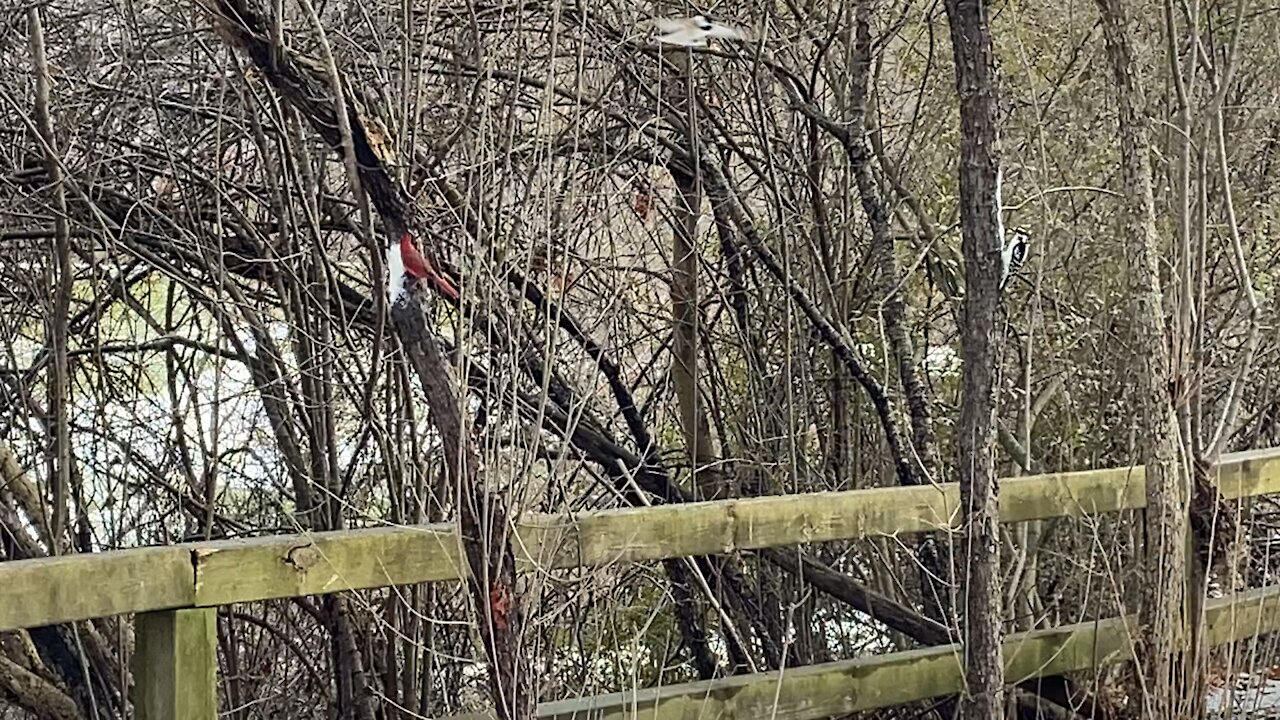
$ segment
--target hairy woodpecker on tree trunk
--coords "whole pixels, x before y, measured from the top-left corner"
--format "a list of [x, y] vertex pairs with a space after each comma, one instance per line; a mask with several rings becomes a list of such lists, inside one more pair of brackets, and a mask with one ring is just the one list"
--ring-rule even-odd
[[999, 291], [1002, 295], [1010, 281], [1025, 262], [1029, 248], [1030, 235], [1019, 228], [1012, 228], [1008, 234], [1004, 226], [1003, 179], [1003, 166], [997, 166], [994, 191], [995, 197], [993, 212], [997, 232], [1002, 248], [1002, 259]]
[[1012, 228], [1006, 238], [1002, 253], [1002, 271], [1000, 287], [1002, 294], [1012, 278], [1024, 264], [1028, 253], [1030, 238], [1029, 234], [1017, 228]]

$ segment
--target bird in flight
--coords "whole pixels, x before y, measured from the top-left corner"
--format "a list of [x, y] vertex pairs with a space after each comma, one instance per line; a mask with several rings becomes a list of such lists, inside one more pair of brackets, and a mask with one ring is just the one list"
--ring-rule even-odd
[[658, 33], [656, 38], [658, 42], [689, 47], [705, 47], [711, 37], [730, 40], [744, 40], [748, 37], [743, 30], [714, 20], [703, 14], [699, 14], [691, 17], [678, 19], [660, 18], [654, 20], [654, 27]]

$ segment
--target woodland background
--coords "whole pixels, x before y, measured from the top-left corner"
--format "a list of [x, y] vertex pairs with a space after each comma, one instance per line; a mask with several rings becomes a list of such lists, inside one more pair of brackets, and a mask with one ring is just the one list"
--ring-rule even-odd
[[[461, 280], [463, 308], [436, 301], [428, 311], [456, 373], [488, 488], [511, 511], [578, 512], [625, 505], [955, 481], [963, 280], [958, 224], [958, 108], [945, 12], [934, 2], [738, 3], [717, 14], [762, 39], [692, 54], [688, 72], [643, 42], [645, 19], [693, 10], [615, 2], [412, 2], [280, 0], [273, 39], [347, 87], [384, 131], [376, 139], [415, 198], [419, 236]], [[386, 317], [383, 236], [337, 156], [195, 2], [59, 0], [0, 8], [0, 560], [197, 540], [447, 520], [460, 510], [419, 383]], [[1031, 234], [1030, 260], [1003, 295], [998, 315], [997, 468], [1001, 476], [1133, 464], [1140, 456], [1132, 327], [1114, 87], [1094, 4], [1008, 1], [989, 6], [999, 79], [1005, 222]], [[1280, 110], [1280, 9], [1262, 2], [1133, 2], [1135, 60], [1144, 80], [1175, 398], [1183, 444], [1195, 458], [1278, 444], [1280, 405], [1275, 327]], [[835, 543], [728, 557], [522, 576], [523, 645], [537, 699], [548, 700], [838, 659], [937, 642], [889, 627], [854, 609], [869, 588], [913, 614], [945, 621], [955, 613], [948, 537]], [[433, 717], [485, 708], [489, 700], [467, 592], [459, 583], [226, 607], [219, 617], [222, 708], [232, 718]], [[1135, 591], [1139, 525], [1125, 515], [1010, 525], [1002, 530], [1004, 629], [1030, 629], [1117, 615]], [[127, 715], [129, 623], [110, 619], [0, 635], [0, 718], [113, 718]], [[1275, 583], [1275, 501], [1256, 500], [1239, 525], [1243, 563], [1211, 573], [1210, 591]], [[710, 191], [674, 159], [693, 135], [714, 165]], [[1109, 699], [1114, 677], [1080, 678], [1075, 704]], [[1273, 650], [1265, 645], [1216, 676], [1268, 666]], [[881, 711], [881, 717], [918, 717], [928, 706]]]

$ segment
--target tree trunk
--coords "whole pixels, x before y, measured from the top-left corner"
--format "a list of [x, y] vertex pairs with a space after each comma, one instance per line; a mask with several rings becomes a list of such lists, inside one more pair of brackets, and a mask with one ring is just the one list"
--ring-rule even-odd
[[995, 324], [1001, 269], [1000, 199], [998, 185], [999, 140], [996, 122], [997, 96], [994, 60], [985, 0], [946, 0], [953, 48], [961, 119], [959, 183], [963, 251], [966, 280], [962, 335], [962, 401], [957, 435], [961, 503], [964, 515], [963, 557], [966, 574], [964, 640], [966, 675], [965, 718], [998, 720], [1003, 715], [1004, 695], [1000, 610], [1002, 605], [996, 477], [994, 470], [994, 364], [998, 356]]
[[698, 366], [700, 331], [698, 299], [698, 272], [697, 227], [704, 196], [697, 160], [700, 155], [696, 102], [693, 97], [694, 87], [693, 65], [687, 52], [682, 49], [668, 52], [664, 55], [675, 70], [667, 79], [665, 96], [677, 118], [685, 123], [686, 141], [695, 164], [690, 173], [671, 170], [677, 189], [673, 212], [671, 301], [673, 318], [673, 356], [672, 381], [679, 410], [680, 424], [690, 464], [694, 487], [700, 500], [720, 499], [725, 491], [709, 429], [709, 423], [700, 393]]
[[392, 317], [403, 345], [427, 397], [430, 418], [440, 434], [445, 451], [446, 471], [457, 493], [458, 522], [468, 569], [468, 583], [478, 614], [478, 629], [489, 665], [489, 685], [498, 720], [525, 720], [533, 717], [535, 708], [531, 676], [525, 660], [522, 634], [523, 614], [516, 583], [510, 523], [504, 499], [487, 489], [478, 454], [467, 430], [458, 402], [459, 395], [437, 341], [426, 325], [423, 309], [426, 291], [419, 286], [410, 293], [407, 301], [392, 306]]
[[55, 230], [52, 244], [54, 301], [46, 321], [46, 335], [53, 357], [47, 388], [48, 411], [52, 419], [52, 440], [47, 458], [51, 506], [49, 547], [51, 555], [62, 555], [67, 528], [68, 498], [73, 458], [71, 450], [68, 408], [70, 404], [70, 371], [68, 357], [68, 327], [73, 283], [66, 192], [51, 113], [50, 89], [51, 81], [46, 55], [42, 16], [43, 8], [37, 5], [28, 9], [28, 30], [35, 80], [35, 113], [38, 130], [45, 150], [44, 165], [53, 189]]
[[[459, 393], [434, 333], [427, 327], [423, 312], [424, 291], [419, 285], [389, 308], [396, 332], [426, 395], [430, 419], [441, 438], [448, 476], [457, 491], [460, 533], [468, 569], [467, 584], [479, 616], [477, 625], [489, 671], [489, 685], [498, 720], [525, 720], [534, 716], [534, 693], [522, 643], [523, 614], [517, 590], [508, 516], [504, 499], [487, 487], [485, 472], [461, 411]], [[357, 89], [343, 82], [331, 60], [329, 67], [300, 59], [288, 50], [271, 43], [269, 14], [254, 0], [219, 0], [205, 6], [214, 16], [215, 26], [228, 43], [243, 50], [280, 94], [355, 171], [351, 185], [362, 187], [381, 219], [388, 241], [422, 224], [407, 191], [390, 170], [397, 158], [385, 156], [386, 148], [365, 123], [369, 114]]]
[[1142, 80], [1133, 58], [1129, 12], [1122, 0], [1098, 0], [1107, 52], [1116, 88], [1124, 197], [1122, 236], [1128, 238], [1124, 251], [1133, 297], [1133, 346], [1139, 387], [1135, 388], [1140, 429], [1141, 462], [1145, 465], [1147, 501], [1139, 609], [1140, 633], [1134, 655], [1139, 659], [1131, 676], [1132, 697], [1140, 698], [1143, 718], [1187, 717], [1178, 697], [1187, 687], [1182, 643], [1190, 639], [1185, 614], [1185, 570], [1187, 526], [1187, 476], [1180, 463], [1179, 430], [1170, 395], [1171, 372], [1169, 351], [1166, 347], [1148, 128]]
[[[875, 184], [870, 165], [871, 152], [867, 142], [867, 109], [872, 61], [872, 41], [870, 29], [872, 0], [859, 0], [855, 12], [853, 67], [850, 76], [850, 102], [852, 117], [844, 147], [854, 174], [861, 205], [871, 230], [872, 256], [877, 277], [876, 289], [881, 299], [879, 312], [896, 366], [909, 416], [914, 463], [919, 483], [938, 483], [941, 479], [929, 396], [916, 366], [914, 350], [906, 324], [905, 283], [896, 257], [896, 244], [890, 230], [888, 212]], [[953, 592], [948, 548], [932, 536], [924, 536], [917, 541], [921, 588], [928, 615], [934, 620], [946, 624], [952, 616]]]

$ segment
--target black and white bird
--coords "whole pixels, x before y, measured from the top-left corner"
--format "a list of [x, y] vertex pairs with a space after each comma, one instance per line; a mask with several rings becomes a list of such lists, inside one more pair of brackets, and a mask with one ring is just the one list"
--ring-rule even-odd
[[1006, 237], [1006, 243], [1002, 251], [1002, 272], [999, 290], [1003, 293], [1011, 279], [1025, 263], [1029, 249], [1030, 235], [1021, 229], [1011, 228]]
[[748, 37], [743, 30], [714, 20], [703, 13], [691, 17], [678, 19], [662, 18], [655, 19], [653, 24], [657, 33], [656, 40], [661, 43], [679, 45], [687, 47], [706, 47], [709, 39], [716, 38], [730, 40], [743, 40]]

